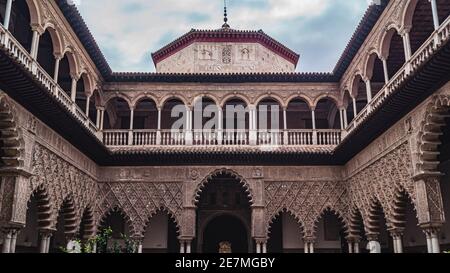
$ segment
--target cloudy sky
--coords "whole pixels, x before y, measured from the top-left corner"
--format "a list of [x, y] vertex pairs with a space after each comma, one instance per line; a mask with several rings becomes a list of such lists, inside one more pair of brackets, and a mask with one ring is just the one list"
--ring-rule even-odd
[[[217, 29], [223, 24], [223, 0], [74, 0], [111, 66], [114, 71], [154, 71], [154, 66], [150, 54], [193, 28], [200, 29]], [[297, 71], [308, 72], [331, 72], [368, 6], [368, 0], [229, 0], [229, 23], [234, 29], [263, 30], [269, 35], [301, 55], [300, 65]]]

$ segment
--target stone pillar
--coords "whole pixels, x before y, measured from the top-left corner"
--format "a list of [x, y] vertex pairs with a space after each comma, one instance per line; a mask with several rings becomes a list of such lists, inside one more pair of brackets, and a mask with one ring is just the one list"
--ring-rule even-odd
[[48, 230], [44, 230], [40, 231], [41, 238], [40, 247], [40, 253], [48, 253], [49, 251], [50, 244], [50, 240], [52, 235], [52, 231]]
[[5, 28], [5, 29], [9, 29], [10, 19], [11, 12], [12, 8], [12, 4], [13, 0], [7, 0], [5, 14], [5, 16], [3, 24]]
[[85, 113], [88, 119], [89, 119], [90, 104], [90, 100], [92, 95], [91, 95], [87, 97], [86, 106]]
[[353, 242], [348, 242], [348, 251], [350, 254], [353, 253]]
[[345, 130], [348, 126], [348, 124], [347, 111], [345, 107], [343, 110], [344, 127]]
[[405, 58], [406, 62], [408, 62], [411, 57], [412, 52], [411, 47], [410, 37], [409, 33], [410, 29], [406, 28], [403, 31], [402, 36], [404, 44]]
[[97, 112], [96, 119], [96, 124], [97, 128], [101, 129], [100, 128], [101, 109], [98, 107], [96, 108]]
[[54, 73], [53, 78], [56, 83], [58, 83], [59, 77], [60, 62], [62, 58], [61, 56], [55, 56], [55, 62]]
[[432, 14], [433, 18], [434, 28], [436, 30], [439, 28], [440, 24], [439, 20], [438, 9], [436, 0], [429, 0], [431, 4], [432, 8]]
[[185, 241], [184, 240], [180, 240], [180, 253], [183, 254], [185, 253]]
[[14, 229], [12, 231], [12, 235], [10, 243], [10, 253], [15, 253], [16, 251], [16, 246], [17, 238], [19, 231], [20, 230]]
[[263, 242], [262, 245], [262, 253], [265, 254], [267, 253], [267, 242]]
[[428, 253], [440, 253], [440, 249], [439, 234], [439, 230], [441, 230], [437, 227], [428, 227], [424, 229], [424, 231], [426, 235], [427, 241], [427, 245]]
[[134, 143], [133, 135], [134, 123], [134, 108], [133, 106], [130, 110], [130, 127], [128, 135], [128, 145], [133, 145]]
[[289, 140], [287, 121], [287, 109], [285, 106], [283, 109], [283, 127], [284, 131], [283, 136], [283, 143], [284, 145], [288, 145], [289, 144]]
[[12, 235], [13, 231], [9, 229], [5, 229], [3, 233], [4, 233], [3, 242], [2, 253], [12, 253], [10, 246], [11, 248]]
[[30, 53], [31, 57], [36, 60], [37, 59], [39, 44], [40, 37], [41, 33], [39, 32], [37, 27], [33, 27], [33, 32], [31, 48]]
[[393, 229], [391, 230], [390, 231], [391, 236], [393, 239], [394, 253], [403, 253], [403, 241], [402, 243], [404, 229]]
[[353, 107], [354, 113], [354, 117], [355, 119], [358, 113], [357, 110], [356, 98], [354, 98], [352, 97]]
[[261, 247], [261, 242], [257, 241], [256, 244], [256, 253], [259, 254], [260, 254], [262, 250]]
[[161, 123], [162, 117], [162, 109], [160, 108], [158, 108], [158, 117], [157, 128], [156, 143], [157, 145], [161, 145], [161, 133], [162, 121]]
[[255, 145], [257, 144], [257, 140], [258, 136], [257, 131], [258, 131], [257, 120], [257, 110], [256, 106], [250, 105], [249, 108], [249, 113], [250, 111], [249, 118], [249, 125], [250, 129], [249, 136], [249, 144], [254, 146]]
[[372, 93], [371, 80], [369, 79], [365, 79], [366, 89], [366, 93], [368, 105], [372, 100]]
[[78, 77], [74, 74], [72, 74], [70, 75], [72, 80], [71, 87], [71, 98], [72, 102], [76, 103], [76, 95], [77, 87]]
[[304, 239], [305, 243], [305, 253], [314, 253], [314, 248], [315, 238], [309, 237]]
[[223, 127], [224, 129], [223, 120], [223, 110], [220, 106], [218, 109], [217, 116], [218, 114], [218, 122], [217, 127], [218, 125], [217, 132], [217, 143], [218, 145], [222, 145], [223, 141]]
[[188, 240], [186, 242], [186, 253], [189, 254], [192, 252], [191, 247], [191, 242], [192, 241]]
[[185, 139], [186, 145], [192, 145], [193, 143], [193, 112], [191, 108], [188, 108], [186, 115], [187, 120], [186, 121], [186, 132]]
[[316, 120], [315, 111], [314, 107], [311, 111], [312, 115], [312, 119], [313, 135], [313, 145], [317, 145], [318, 143], [317, 133], [316, 126]]
[[354, 244], [354, 253], [360, 253], [360, 246], [359, 241], [356, 241]]
[[345, 129], [344, 124], [343, 111], [345, 110], [341, 109], [339, 110], [340, 120], [340, 124], [341, 130], [344, 130]]
[[383, 70], [384, 74], [385, 84], [389, 84], [388, 83], [390, 79], [389, 78], [389, 72], [388, 68], [387, 59], [383, 57], [381, 59], [383, 66]]
[[367, 238], [369, 242], [367, 248], [368, 249], [370, 253], [381, 253], [381, 247], [379, 241], [379, 233], [370, 233], [372, 234], [367, 234]]
[[309, 245], [309, 253], [314, 253], [314, 244], [312, 241]]

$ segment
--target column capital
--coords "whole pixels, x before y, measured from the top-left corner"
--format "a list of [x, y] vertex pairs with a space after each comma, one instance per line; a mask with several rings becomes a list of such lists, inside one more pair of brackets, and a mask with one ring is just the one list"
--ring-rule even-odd
[[405, 229], [406, 228], [390, 228], [392, 229], [388, 229], [388, 231], [391, 235], [394, 238], [398, 237], [402, 237], [404, 233]]
[[75, 73], [70, 73], [70, 76], [72, 80], [74, 80], [78, 81], [80, 78], [80, 76]]
[[41, 236], [49, 238], [50, 237], [54, 235], [52, 234], [56, 232], [56, 230], [52, 229], [39, 229], [38, 232]]
[[268, 238], [262, 237], [254, 237], [255, 242], [258, 244], [266, 244], [268, 242]]
[[361, 236], [357, 235], [350, 235], [346, 237], [347, 242], [352, 243], [359, 243], [361, 240]]
[[303, 238], [303, 241], [306, 243], [314, 244], [315, 243], [317, 238], [314, 236], [307, 236]]
[[379, 235], [381, 234], [377, 233], [368, 233], [367, 235], [366, 233], [366, 238], [367, 236], [368, 241], [379, 241]]
[[410, 33], [410, 32], [412, 28], [412, 26], [410, 25], [405, 25], [400, 31], [400, 35], [403, 36], [404, 36]]
[[45, 30], [44, 29], [40, 24], [33, 24], [31, 25], [31, 29], [33, 32], [37, 32], [39, 35], [39, 36], [43, 34]]
[[443, 224], [440, 224], [435, 226], [431, 226], [425, 225], [426, 226], [421, 225], [421, 227], [423, 231], [426, 235], [437, 234], [440, 232], [442, 225]]

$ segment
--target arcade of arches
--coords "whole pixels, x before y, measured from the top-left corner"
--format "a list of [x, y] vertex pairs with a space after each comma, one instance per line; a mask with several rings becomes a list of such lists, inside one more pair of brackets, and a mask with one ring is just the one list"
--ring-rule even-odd
[[[48, 85], [54, 86], [51, 95], [57, 97], [59, 110], [70, 112], [77, 125], [64, 135], [50, 122], [33, 115], [36, 109], [16, 101], [1, 77], [0, 104], [0, 243], [3, 253], [79, 251], [80, 243], [85, 245], [107, 228], [112, 229], [111, 239], [104, 245], [93, 245], [87, 252], [127, 251], [132, 241], [132, 251], [140, 253], [326, 253], [382, 252], [387, 253], [437, 253], [450, 249], [450, 224], [446, 219], [450, 210], [450, 82], [445, 83], [360, 150], [347, 160], [333, 161], [336, 151], [347, 136], [356, 146], [365, 133], [365, 121], [386, 109], [379, 109], [386, 97], [402, 92], [403, 83], [427, 67], [422, 62], [448, 48], [450, 6], [448, 0], [391, 0], [361, 49], [335, 82], [330, 79], [337, 75], [276, 74], [259, 82], [212, 83], [213, 80], [185, 82], [180, 77], [169, 84], [147, 75], [113, 74], [114, 82], [102, 76], [96, 65], [62, 17], [54, 0], [0, 0], [1, 43], [8, 37], [17, 50], [45, 77], [23, 78], [37, 88]], [[148, 163], [146, 154], [201, 159], [203, 163]], [[88, 156], [81, 148], [103, 150], [110, 161]], [[217, 121], [211, 130], [225, 133], [206, 137], [201, 129], [208, 126], [211, 117]], [[286, 155], [286, 162], [276, 165], [258, 157]], [[333, 135], [334, 141], [320, 142], [312, 140], [319, 133]], [[313, 166], [298, 164], [315, 157], [330, 159]], [[15, 52], [4, 53], [5, 45], [0, 45], [0, 65]], [[273, 118], [265, 124], [259, 114], [259, 109], [268, 109], [267, 115]], [[218, 152], [227, 163], [218, 166], [212, 164]], [[79, 137], [89, 137], [85, 147], [75, 145]], [[179, 123], [179, 132], [168, 134], [174, 123]], [[252, 156], [257, 158], [255, 164], [241, 163]], [[207, 118], [200, 114], [206, 109], [214, 109]], [[142, 164], [128, 163], [129, 158], [140, 159]], [[111, 144], [105, 141], [108, 132], [112, 137]], [[62, 113], [60, 123], [69, 122]], [[7, 63], [15, 66], [20, 57]], [[239, 113], [230, 113], [235, 108], [244, 110]], [[293, 153], [297, 160], [287, 160]], [[300, 80], [287, 81], [284, 76]]]

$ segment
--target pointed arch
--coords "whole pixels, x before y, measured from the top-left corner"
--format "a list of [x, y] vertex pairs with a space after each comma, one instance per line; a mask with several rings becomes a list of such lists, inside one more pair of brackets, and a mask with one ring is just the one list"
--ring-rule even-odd
[[416, 174], [441, 174], [438, 170], [439, 161], [438, 159], [439, 153], [438, 148], [441, 144], [440, 136], [443, 126], [445, 126], [445, 118], [449, 117], [450, 101], [450, 96], [437, 95], [432, 98], [430, 103], [428, 104], [426, 112], [420, 127], [417, 139], [418, 139], [417, 148], [418, 146], [418, 159], [416, 165]]
[[79, 229], [80, 239], [85, 240], [86, 240], [93, 237], [96, 233], [96, 226], [95, 221], [94, 210], [92, 205], [87, 205], [83, 210], [81, 218], [80, 225]]
[[100, 215], [96, 224], [96, 229], [98, 230], [111, 214], [116, 212], [120, 214], [123, 219], [125, 224], [130, 228], [130, 233], [134, 235], [135, 233], [136, 235], [136, 230], [137, 230], [133, 221], [125, 211], [120, 206], [116, 205], [104, 211], [102, 215]]
[[220, 175], [228, 175], [240, 183], [245, 193], [249, 200], [249, 204], [253, 204], [253, 200], [254, 200], [250, 185], [249, 184], [245, 179], [236, 172], [235, 171], [230, 169], [222, 168], [223, 169], [219, 169], [212, 172], [203, 179], [197, 186], [192, 199], [195, 206], [197, 206], [201, 196], [201, 194], [208, 184], [216, 177]]
[[54, 229], [56, 218], [54, 214], [53, 204], [47, 189], [42, 183], [32, 192], [28, 200], [28, 209], [29, 211], [31, 202], [33, 199], [36, 201], [37, 213], [37, 226], [39, 230], [50, 230]]
[[278, 217], [284, 213], [289, 215], [292, 216], [297, 223], [299, 227], [301, 233], [305, 234], [305, 227], [304, 220], [296, 213], [292, 210], [288, 208], [284, 205], [282, 208], [273, 214], [268, 217], [268, 221], [266, 223], [265, 229], [266, 237], [270, 239], [271, 227], [272, 225]]
[[147, 220], [144, 224], [142, 231], [145, 233], [145, 232], [149, 226], [149, 224], [152, 218], [159, 213], [163, 213], [167, 215], [175, 224], [178, 235], [181, 231], [181, 229], [180, 222], [176, 214], [171, 209], [166, 206], [163, 205], [156, 208], [149, 213], [147, 219]]
[[341, 223], [346, 233], [350, 232], [349, 231], [349, 221], [345, 214], [338, 209], [331, 206], [326, 206], [321, 212], [319, 215], [317, 215], [314, 221], [314, 227], [313, 225], [314, 232], [314, 234], [317, 228], [317, 223], [321, 220], [319, 219], [323, 218], [326, 213], [331, 213], [336, 216]]
[[2, 92], [0, 95], [0, 167], [7, 167], [16, 168], [24, 166], [24, 159], [25, 143], [23, 139], [22, 132], [20, 128], [17, 124], [15, 112], [6, 95]]

